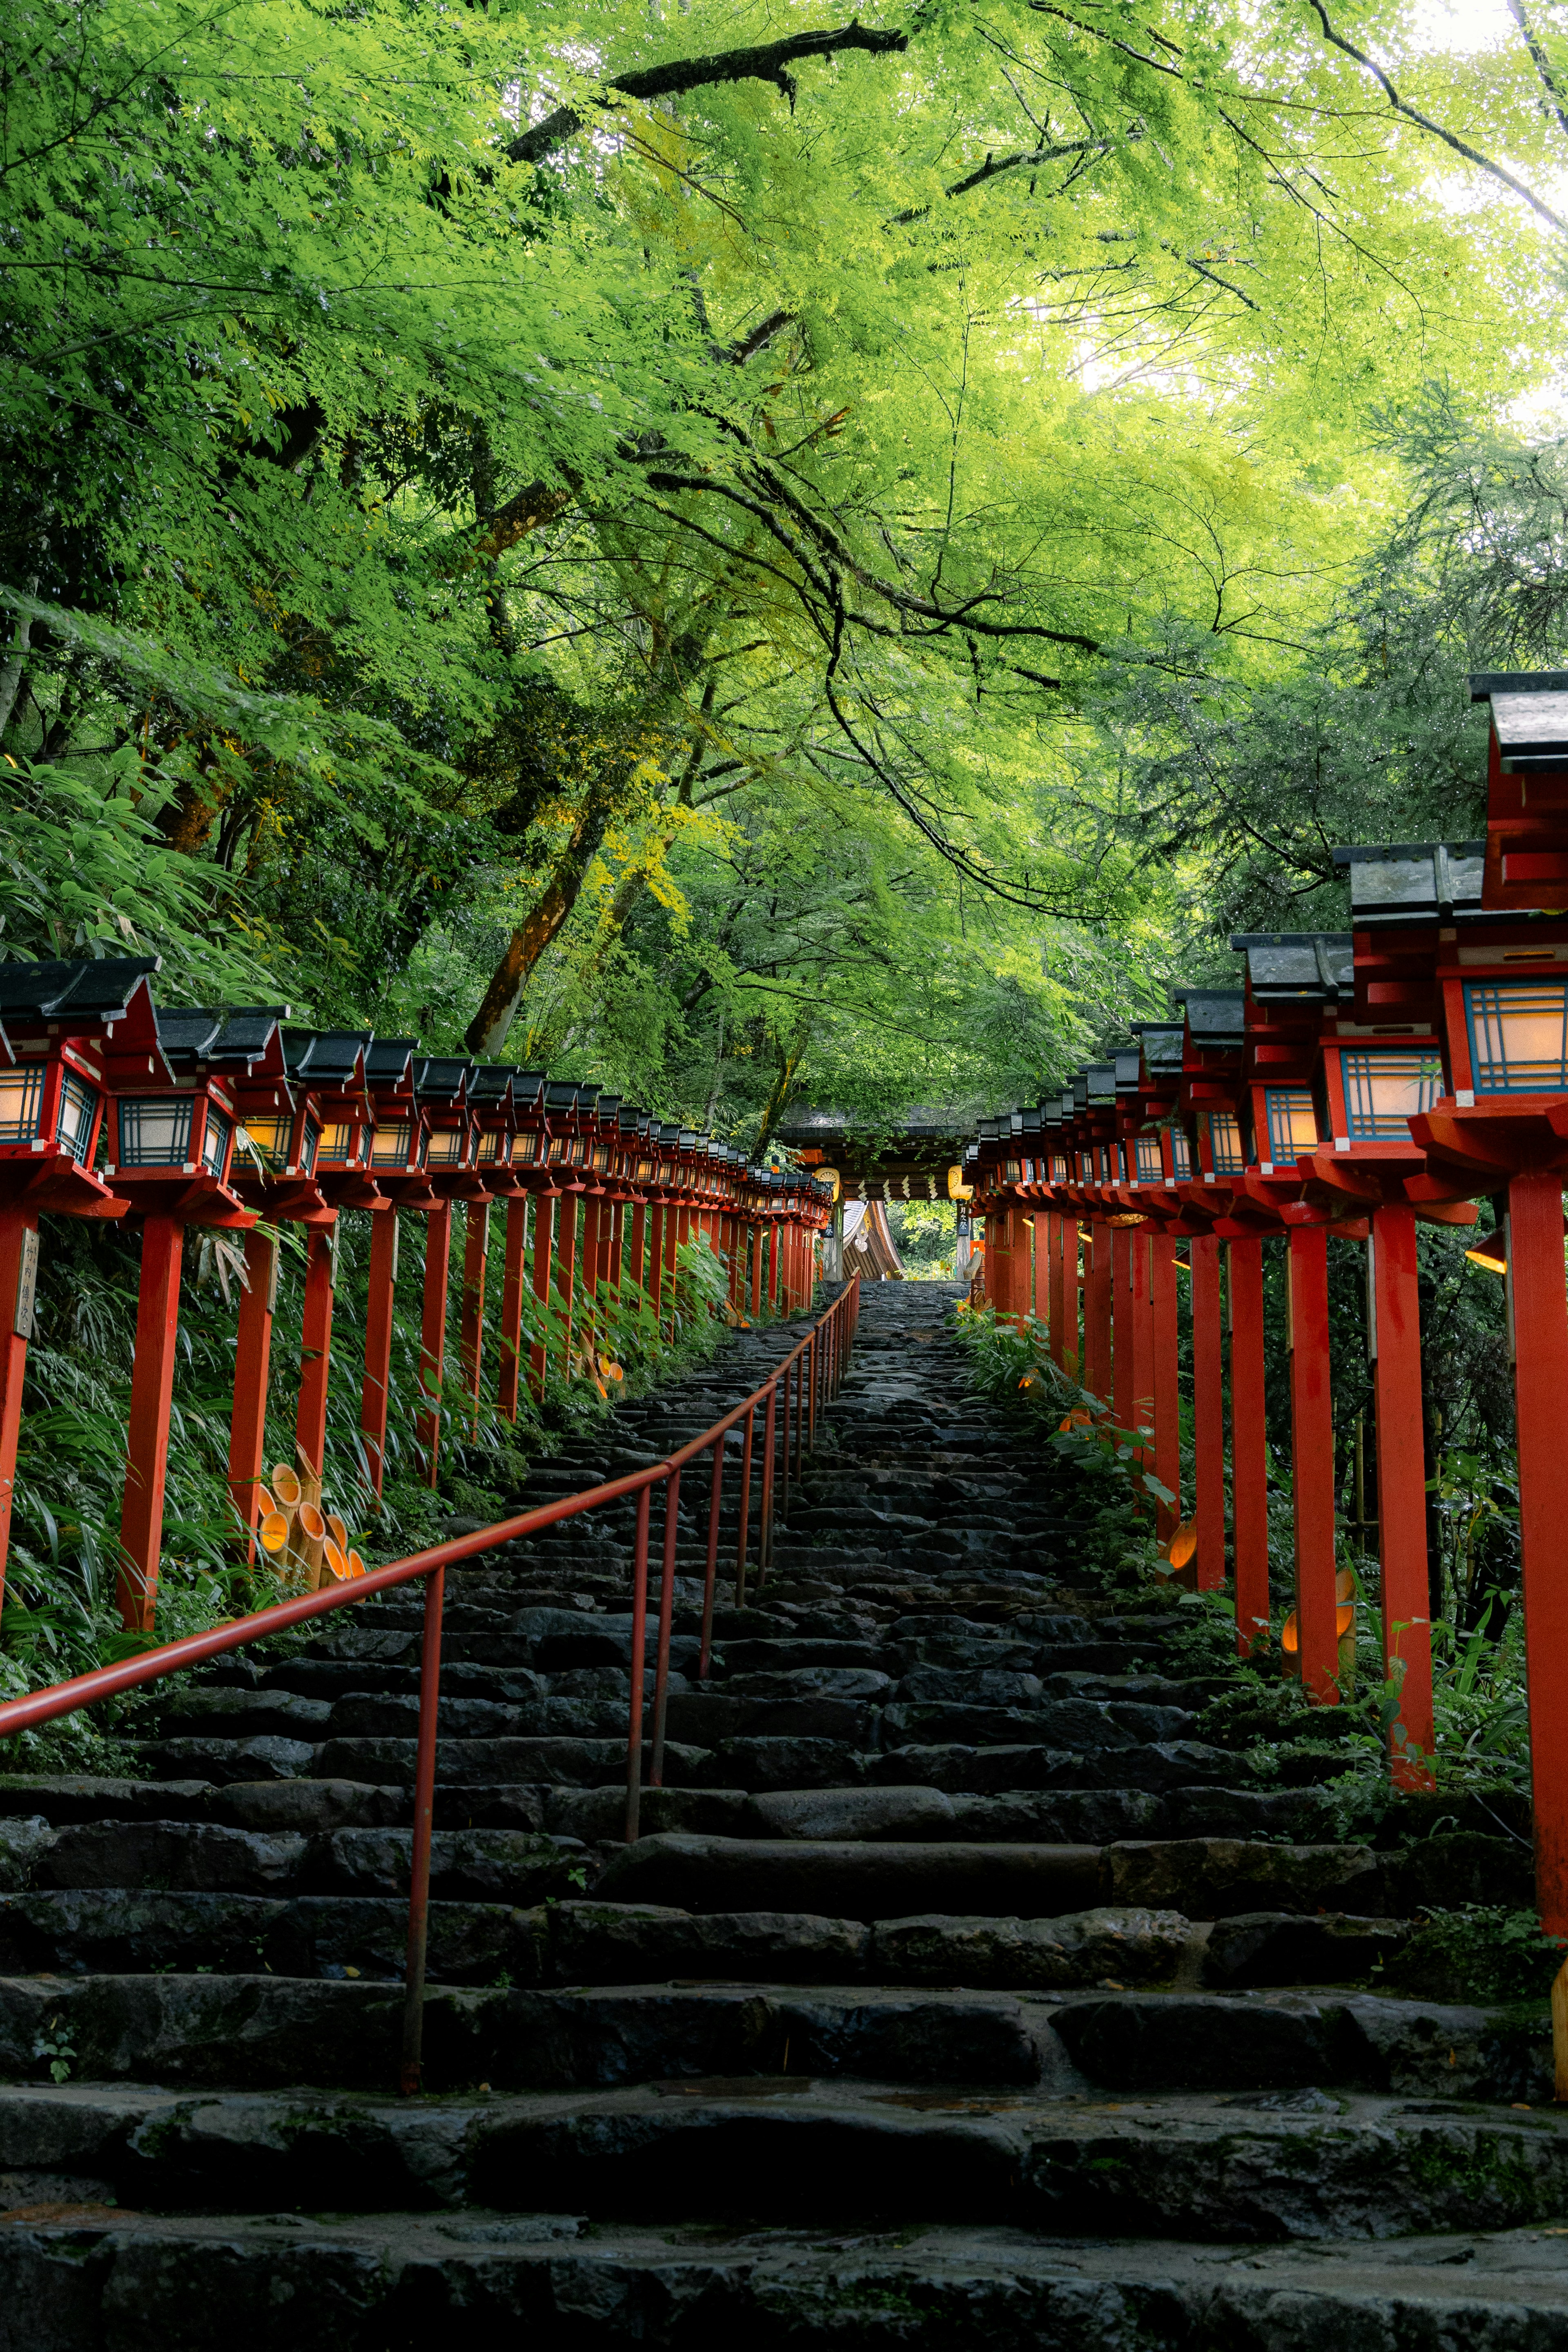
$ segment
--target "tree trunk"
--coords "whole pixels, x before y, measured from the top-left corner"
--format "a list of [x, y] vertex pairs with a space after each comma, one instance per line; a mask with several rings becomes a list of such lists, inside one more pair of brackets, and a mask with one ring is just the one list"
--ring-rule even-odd
[[[26, 656], [29, 649], [31, 618], [18, 618], [15, 641], [0, 670], [0, 736], [10, 720], [21, 681]], [[39, 576], [35, 572], [26, 583], [26, 593], [30, 596], [36, 595]]]
[[469, 1052], [492, 1057], [501, 1051], [533, 969], [573, 910], [589, 862], [599, 847], [609, 814], [609, 799], [596, 794], [585, 805], [561, 861], [521, 926], [514, 931], [487, 988], [479, 1007], [464, 1035]]
[[759, 1134], [753, 1149], [753, 1156], [760, 1158], [792, 1093], [795, 1076], [810, 1040], [812, 1024], [809, 1019], [803, 1021], [792, 1048], [779, 1047], [780, 1064], [779, 1073], [766, 1105]]

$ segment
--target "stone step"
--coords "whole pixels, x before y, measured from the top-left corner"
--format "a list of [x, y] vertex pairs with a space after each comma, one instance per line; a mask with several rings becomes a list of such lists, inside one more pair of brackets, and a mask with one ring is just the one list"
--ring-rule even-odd
[[436, 2118], [405, 2102], [306, 2094], [180, 2096], [164, 2092], [17, 2087], [0, 2096], [0, 2167], [39, 2186], [74, 2184], [72, 2202], [118, 2202], [190, 2215], [340, 2209], [343, 2182], [353, 2180], [357, 2211], [542, 2213], [648, 2221], [769, 2219], [798, 2226], [869, 2219], [999, 2224], [1063, 2242], [1181, 2238], [1206, 2243], [1380, 2242], [1403, 2234], [1505, 2229], [1550, 2221], [1568, 2201], [1568, 2122], [1555, 2116], [1358, 2092], [1277, 2094], [1271, 2105], [1187, 2095], [1095, 2107], [1005, 2085], [970, 2085], [959, 2099], [886, 2083], [790, 2072], [610, 2089], [571, 2100], [552, 2094], [449, 2099]]
[[112, 2343], [121, 2313], [134, 2310], [143, 2340], [196, 2352], [337, 2352], [343, 2344], [407, 2343], [412, 2311], [422, 2331], [449, 2317], [473, 2352], [510, 2352], [524, 2336], [599, 2351], [666, 2345], [826, 2346], [873, 2335], [916, 2352], [979, 2346], [1005, 2352], [1192, 2352], [1199, 2345], [1252, 2352], [1397, 2343], [1414, 2352], [1507, 2352], [1560, 2342], [1568, 2324], [1568, 2254], [1563, 2241], [1530, 2230], [1309, 2246], [1299, 2243], [1046, 2242], [987, 2218], [972, 2226], [922, 2225], [916, 2237], [886, 2212], [867, 2211], [864, 2180], [839, 2229], [792, 2231], [760, 2210], [739, 2224], [689, 2210], [672, 2225], [597, 2224], [588, 2238], [570, 2214], [391, 2212], [369, 2216], [280, 2213], [175, 2217], [127, 2213], [89, 2203], [17, 2212], [0, 2232], [9, 2307], [59, 2316], [55, 2345]]
[[601, 1900], [660, 1904], [694, 1911], [782, 1907], [871, 1920], [932, 1912], [1044, 1917], [1102, 1904], [1177, 1911], [1188, 1918], [1215, 1920], [1264, 1911], [1307, 1916], [1330, 1909], [1364, 1917], [1401, 1917], [1414, 1913], [1442, 1858], [1383, 1856], [1362, 1845], [1302, 1845], [1223, 1839], [1116, 1842], [1107, 1845], [784, 1838], [773, 1841], [661, 1832], [616, 1853], [595, 1885]]
[[[406, 1827], [344, 1828], [318, 1832], [248, 1830], [209, 1822], [98, 1821], [52, 1829], [39, 1818], [0, 1821], [0, 1875], [8, 1893], [138, 1888], [209, 1894], [396, 1895], [408, 1890], [412, 1833]], [[500, 1828], [437, 1829], [431, 1849], [431, 1892], [437, 1899], [531, 1905], [581, 1884], [583, 1848], [578, 1841]]]
[[[431, 1986], [425, 2006], [425, 2083], [432, 2092], [607, 2085], [642, 2080], [782, 2070], [802, 2051], [818, 2072], [865, 2074], [925, 2085], [978, 2081], [1037, 2084], [1043, 2064], [1063, 2063], [1040, 2005], [1005, 1992], [746, 1982], [560, 1988]], [[356, 2092], [395, 2089], [401, 2033], [402, 1986], [390, 1981], [218, 1973], [97, 1973], [58, 1978], [0, 1977], [0, 2066], [12, 2080], [47, 2082], [53, 2064], [66, 2066], [71, 2086], [110, 2081], [252, 2091], [308, 2084]]]
[[[408, 1899], [310, 1895], [282, 1898], [231, 1893], [160, 1892], [96, 1887], [0, 1896], [0, 1969], [11, 1975], [195, 1973], [359, 1978], [395, 1984], [403, 1979], [408, 1939]], [[427, 1973], [432, 1983], [486, 1984], [529, 1978], [535, 1967], [528, 1915], [508, 1903], [434, 1901], [429, 1905]]]

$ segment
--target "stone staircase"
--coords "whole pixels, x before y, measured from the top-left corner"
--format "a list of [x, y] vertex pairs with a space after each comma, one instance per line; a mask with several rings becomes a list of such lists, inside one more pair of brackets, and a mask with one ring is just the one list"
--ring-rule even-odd
[[[237, 1657], [169, 1695], [142, 1751], [147, 1780], [0, 1782], [0, 2352], [395, 2351], [457, 2323], [467, 2347], [728, 2346], [1107, 2347], [1117, 2352], [1459, 2351], [1568, 2343], [1568, 2132], [1552, 2105], [1545, 2014], [1394, 1997], [1375, 1988], [1424, 1904], [1529, 1900], [1528, 1848], [1490, 1818], [1405, 1808], [1364, 1844], [1338, 1836], [1333, 1753], [1287, 1743], [1268, 1784], [1204, 1719], [1221, 1681], [1194, 1665], [1189, 1618], [1160, 1599], [1110, 1599], [1080, 1570], [1086, 1506], [1068, 1469], [972, 1400], [940, 1287], [890, 1283], [866, 1291], [856, 1357], [759, 1593], [718, 1606], [710, 1685], [696, 1680], [709, 1475], [701, 1465], [682, 1496], [667, 1780], [645, 1796], [641, 1843], [621, 1845], [630, 1509], [566, 1525], [447, 1577], [423, 2096], [395, 2097], [421, 1608], [416, 1598], [368, 1602], [284, 1654]], [[640, 1465], [702, 1431], [782, 1353], [778, 1332], [740, 1334], [702, 1375], [636, 1406], [531, 1473], [524, 1504]], [[719, 1559], [733, 1563], [738, 1477], [728, 1475]]]

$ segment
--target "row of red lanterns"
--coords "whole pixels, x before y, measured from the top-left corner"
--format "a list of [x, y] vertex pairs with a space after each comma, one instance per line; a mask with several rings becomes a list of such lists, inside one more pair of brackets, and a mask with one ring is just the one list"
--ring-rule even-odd
[[[987, 1217], [987, 1297], [1004, 1316], [1040, 1315], [1058, 1360], [1077, 1351], [1079, 1232], [1083, 1231], [1081, 1380], [1125, 1428], [1152, 1426], [1152, 1471], [1160, 1486], [1180, 1491], [1176, 1264], [1182, 1240], [1190, 1264], [1196, 1580], [1202, 1590], [1224, 1585], [1228, 1518], [1239, 1649], [1246, 1655], [1269, 1625], [1261, 1241], [1287, 1238], [1298, 1670], [1311, 1699], [1336, 1703], [1340, 1669], [1327, 1262], [1331, 1234], [1367, 1244], [1369, 1346], [1373, 1363], [1384, 1654], [1401, 1702], [1389, 1755], [1397, 1787], [1430, 1787], [1433, 1703], [1415, 1232], [1419, 1220], [1473, 1226], [1479, 1198], [1496, 1199], [1500, 1234], [1477, 1255], [1505, 1272], [1517, 1410], [1523, 1592], [1539, 1899], [1547, 1931], [1568, 1934], [1568, 1580], [1561, 1552], [1568, 1515], [1568, 1311], [1562, 1191], [1568, 1173], [1568, 909], [1540, 908], [1540, 897], [1568, 899], [1568, 672], [1474, 677], [1471, 695], [1492, 708], [1487, 840], [1340, 849], [1352, 905], [1350, 932], [1238, 935], [1247, 971], [1242, 989], [1174, 991], [1181, 1021], [1133, 1024], [1136, 1042], [1035, 1108], [983, 1123], [963, 1171]], [[1230, 1488], [1226, 1492], [1222, 1326], [1227, 1289], [1231, 1343]], [[1174, 1533], [1180, 1506], [1162, 1506], [1162, 1533]]]
[[[750, 1164], [741, 1150], [658, 1119], [599, 1088], [527, 1071], [422, 1055], [415, 1041], [292, 1028], [281, 1008], [174, 1009], [154, 1006], [150, 985], [157, 960], [0, 964], [0, 1300], [9, 1304], [0, 1369], [0, 1584], [3, 1588], [42, 1214], [136, 1220], [142, 1226], [142, 1267], [121, 1537], [120, 1602], [126, 1625], [150, 1630], [155, 1612], [184, 1229], [193, 1225], [245, 1234], [246, 1280], [239, 1313], [228, 1480], [241, 1532], [252, 1546], [260, 1497], [279, 1223], [302, 1228], [307, 1251], [296, 1447], [318, 1480], [323, 1465], [339, 1215], [347, 1209], [372, 1213], [370, 1281], [360, 1420], [369, 1478], [378, 1496], [384, 1479], [399, 1213], [426, 1219], [418, 1434], [427, 1477], [437, 1475], [453, 1207], [466, 1213], [461, 1333], [463, 1388], [478, 1406], [491, 1206], [506, 1206], [497, 1404], [507, 1419], [519, 1413], [527, 1249], [531, 1223], [533, 1293], [542, 1307], [553, 1296], [569, 1365], [574, 1324], [590, 1335], [600, 1286], [618, 1290], [626, 1254], [662, 1318], [680, 1244], [700, 1231], [729, 1265], [731, 1307], [742, 1308], [749, 1255], [751, 1304], [805, 1305], [811, 1292], [811, 1235], [826, 1221], [830, 1196], [812, 1180]], [[546, 1349], [537, 1342], [529, 1353], [529, 1384], [542, 1392]]]

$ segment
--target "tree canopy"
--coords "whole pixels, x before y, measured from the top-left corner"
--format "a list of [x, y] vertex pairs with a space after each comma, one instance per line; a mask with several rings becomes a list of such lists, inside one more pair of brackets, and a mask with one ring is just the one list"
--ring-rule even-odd
[[922, 0], [865, 23], [806, 5], [431, 5], [428, 0], [16, 0], [0, 38], [3, 512], [5, 948], [73, 953], [132, 935], [166, 952], [169, 993], [242, 992], [605, 1082], [754, 1145], [805, 1095], [877, 1121], [917, 1099], [980, 1107], [1046, 1085], [1185, 977], [1230, 969], [1228, 929], [1336, 918], [1335, 842], [1471, 831], [1483, 772], [1462, 678], [1470, 664], [1563, 658], [1567, 457], [1534, 421], [1550, 395], [1568, 233], [1552, 193], [1568, 142], [1568, 36], [1521, 0], [1468, 51], [1409, 5], [1186, 0], [1155, 18], [1118, 0]]

